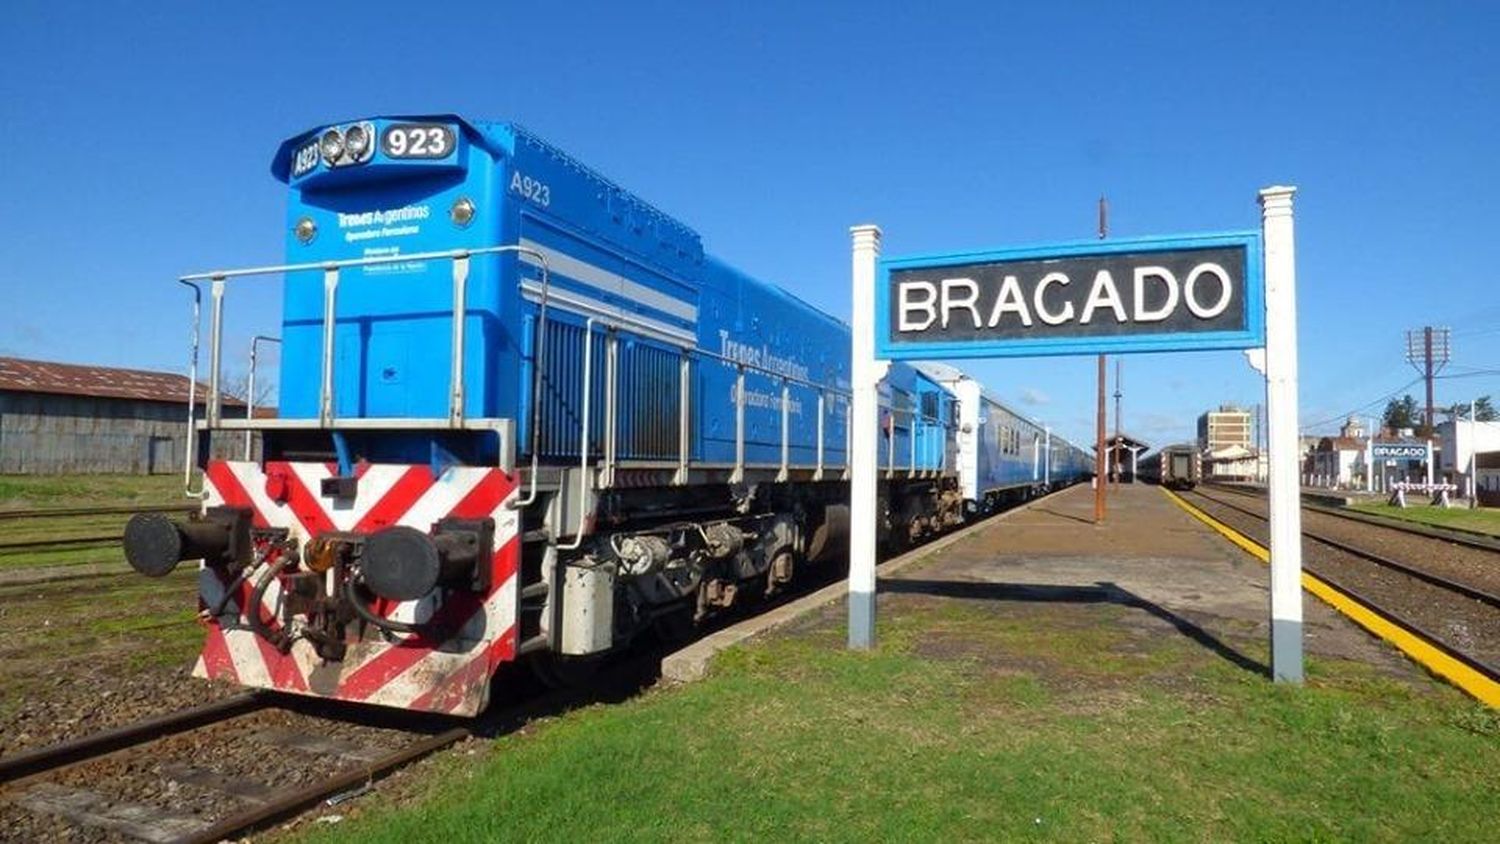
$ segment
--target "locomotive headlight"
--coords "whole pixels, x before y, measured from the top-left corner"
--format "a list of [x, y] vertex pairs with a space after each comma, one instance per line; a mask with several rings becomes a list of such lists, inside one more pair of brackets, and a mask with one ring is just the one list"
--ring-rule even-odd
[[476, 214], [476, 206], [468, 197], [459, 197], [450, 208], [450, 218], [455, 225], [461, 227], [467, 227], [472, 221]]
[[315, 222], [309, 217], [303, 217], [297, 221], [294, 227], [294, 233], [298, 241], [304, 244], [310, 244], [317, 235], [317, 227]]
[[345, 152], [345, 139], [342, 133], [336, 128], [330, 128], [321, 136], [320, 147], [324, 161], [331, 166], [335, 165]]
[[348, 128], [344, 135], [344, 144], [350, 158], [361, 162], [368, 158], [373, 151], [371, 129], [365, 124], [354, 124]]

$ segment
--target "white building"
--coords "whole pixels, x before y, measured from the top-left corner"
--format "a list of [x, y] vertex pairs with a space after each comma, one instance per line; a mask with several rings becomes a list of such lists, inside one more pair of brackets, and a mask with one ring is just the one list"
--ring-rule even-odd
[[1310, 486], [1346, 488], [1363, 485], [1368, 470], [1366, 459], [1367, 440], [1344, 436], [1322, 438], [1304, 462], [1304, 482]]
[[1441, 475], [1466, 487], [1470, 468], [1470, 458], [1476, 452], [1480, 453], [1500, 451], [1500, 421], [1474, 422], [1466, 420], [1450, 420], [1436, 425], [1434, 443], [1439, 449], [1438, 470]]

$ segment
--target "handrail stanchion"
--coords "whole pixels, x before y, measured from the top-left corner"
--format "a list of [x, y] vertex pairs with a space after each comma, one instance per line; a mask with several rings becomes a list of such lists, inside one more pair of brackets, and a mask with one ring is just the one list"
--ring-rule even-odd
[[744, 417], [745, 401], [745, 367], [743, 363], [738, 363], [736, 379], [736, 429], [735, 452], [735, 467], [731, 476], [731, 483], [739, 483], [743, 481], [745, 466], [745, 421]]
[[817, 430], [816, 467], [813, 480], [818, 481], [823, 480], [825, 464], [825, 390], [819, 389], [817, 399], [817, 411], [818, 417], [816, 429]]
[[192, 470], [195, 463], [197, 366], [200, 342], [201, 308], [201, 289], [197, 283], [184, 279], [178, 279], [178, 283], [191, 288], [194, 297], [192, 315], [190, 365], [188, 381], [187, 431], [184, 460], [184, 493], [187, 498], [201, 498], [202, 490], [196, 493], [192, 489]]
[[683, 485], [689, 481], [689, 454], [691, 446], [691, 360], [689, 352], [685, 349], [680, 359], [679, 432], [679, 454], [676, 484]]
[[619, 368], [618, 361], [618, 339], [617, 328], [611, 324], [606, 342], [605, 426], [605, 443], [604, 466], [601, 474], [602, 484], [607, 487], [613, 485], [617, 455], [618, 416], [617, 412]]
[[211, 427], [219, 425], [221, 409], [221, 363], [222, 341], [223, 303], [226, 281], [222, 276], [216, 276], [211, 282], [211, 333], [210, 344], [211, 366], [207, 412], [207, 424]]
[[844, 403], [845, 439], [845, 456], [843, 470], [841, 476], [844, 480], [849, 478], [852, 461], [852, 402], [847, 396]]
[[469, 253], [464, 252], [454, 255], [452, 263], [453, 293], [454, 300], [453, 311], [449, 420], [450, 427], [461, 428], [464, 417], [464, 366], [466, 306], [466, 285], [470, 260]]
[[321, 386], [320, 391], [319, 414], [320, 426], [330, 427], [334, 418], [334, 362], [336, 319], [336, 301], [339, 278], [339, 267], [331, 264], [324, 268], [324, 301]]
[[[580, 438], [580, 478], [578, 484], [578, 504], [579, 514], [578, 525], [573, 543], [557, 545], [558, 550], [576, 550], [582, 546], [586, 527], [591, 423], [592, 334], [596, 320], [591, 316], [585, 323], [583, 339], [584, 353], [583, 361], [581, 415], [582, 419]], [[559, 513], [559, 521], [563, 514]]]
[[[261, 341], [280, 344], [281, 340], [275, 337], [257, 334], [252, 337], [250, 348], [249, 367], [245, 415], [247, 420], [253, 419], [256, 399], [256, 378], [258, 366], [258, 345]], [[253, 432], [247, 429], [245, 433], [244, 446], [244, 459], [249, 462], [253, 457]]]
[[511, 505], [514, 510], [531, 505], [537, 500], [539, 493], [538, 479], [539, 465], [541, 409], [543, 401], [543, 382], [545, 378], [545, 355], [547, 340], [547, 312], [550, 287], [549, 267], [546, 256], [536, 249], [521, 246], [495, 247], [494, 252], [511, 252], [530, 255], [537, 259], [541, 272], [541, 289], [539, 302], [536, 346], [533, 356], [532, 413], [529, 422], [531, 461], [528, 477], [529, 489], [526, 498], [517, 500]]
[[790, 413], [789, 386], [783, 377], [781, 401], [781, 463], [778, 475], [778, 482], [785, 482], [789, 477], [789, 435]]
[[914, 410], [909, 413], [909, 427], [910, 451], [908, 477], [914, 476], [916, 471], [918, 442], [919, 418], [918, 413]]
[[886, 478], [894, 478], [894, 456], [897, 427], [896, 414], [897, 410], [893, 404], [888, 409], [889, 428], [887, 436]]

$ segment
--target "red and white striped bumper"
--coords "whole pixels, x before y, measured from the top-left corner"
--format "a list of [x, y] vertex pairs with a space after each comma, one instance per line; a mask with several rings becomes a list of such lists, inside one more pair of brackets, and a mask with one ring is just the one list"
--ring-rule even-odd
[[[321, 480], [336, 475], [336, 467], [321, 463], [213, 461], [207, 468], [207, 505], [250, 508], [255, 528], [285, 528], [300, 545], [328, 531], [369, 533], [400, 524], [426, 532], [441, 518], [494, 519], [494, 550], [487, 593], [440, 589], [421, 599], [394, 604], [385, 614], [395, 621], [422, 623], [422, 630], [448, 631], [437, 641], [423, 633], [399, 635], [370, 631], [338, 661], [324, 660], [306, 638], [296, 638], [285, 654], [247, 626], [207, 621], [207, 639], [194, 671], [195, 676], [227, 680], [245, 686], [402, 708], [474, 716], [487, 705], [490, 677], [501, 663], [515, 659], [518, 633], [519, 512], [510, 508], [518, 492], [514, 477], [492, 467], [452, 467], [435, 476], [426, 465], [366, 465], [358, 468], [355, 496], [343, 500], [320, 496]], [[218, 571], [203, 569], [201, 600], [209, 606], [228, 584]], [[272, 582], [262, 598], [261, 619], [280, 619], [281, 592]], [[265, 564], [245, 577], [232, 606], [243, 607], [249, 599]]]

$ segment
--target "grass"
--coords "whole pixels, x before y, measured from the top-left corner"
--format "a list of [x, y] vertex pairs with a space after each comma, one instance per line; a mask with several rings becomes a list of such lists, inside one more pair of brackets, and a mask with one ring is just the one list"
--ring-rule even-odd
[[1461, 506], [1446, 509], [1419, 504], [1401, 508], [1388, 505], [1382, 502], [1351, 504], [1351, 509], [1380, 516], [1411, 521], [1441, 527], [1448, 527], [1500, 535], [1500, 510], [1493, 508], [1482, 508], [1471, 510]]
[[73, 475], [53, 476], [31, 475], [0, 475], [0, 509], [16, 509], [54, 507], [121, 505], [137, 503], [158, 504], [175, 504], [184, 501], [181, 474], [147, 476], [137, 475]]
[[0, 643], [0, 717], [10, 714], [16, 707], [24, 706], [29, 695], [52, 684], [56, 678], [84, 674], [125, 678], [137, 671], [157, 666], [179, 666], [191, 662], [202, 643], [202, 630], [193, 620], [196, 612], [197, 571], [182, 569], [162, 579], [149, 579], [131, 574], [28, 585], [0, 585], [0, 629], [6, 632]]
[[[192, 621], [197, 607], [197, 574], [190, 565], [159, 581], [130, 574], [118, 541], [92, 547], [0, 552], [0, 574], [30, 568], [107, 564], [114, 575], [25, 585], [0, 581], [0, 717], [10, 715], [32, 695], [44, 692], [61, 676], [127, 677], [141, 670], [189, 663], [202, 643], [202, 630]], [[0, 509], [87, 507], [141, 504], [182, 503], [180, 476], [110, 476], [0, 476]], [[73, 536], [120, 535], [128, 515], [0, 520], [0, 543]]]
[[[60, 508], [176, 504], [188, 503], [182, 492], [181, 476], [84, 475], [62, 476], [32, 476], [0, 475], [0, 510], [56, 509]], [[0, 520], [0, 544], [66, 537], [120, 536], [129, 514], [81, 517], [15, 518]], [[117, 542], [109, 541], [94, 546], [53, 548], [0, 550], [0, 573], [8, 569], [97, 564], [116, 564], [124, 571], [124, 556]]]
[[[425, 767], [408, 801], [351, 806], [342, 824], [304, 826], [294, 834], [306, 841], [610, 840], [619, 841], [816, 840], [820, 841], [1007, 840], [1492, 841], [1492, 810], [1500, 793], [1500, 718], [1456, 692], [1419, 676], [1340, 660], [1311, 660], [1305, 689], [1282, 688], [1177, 634], [1144, 612], [1118, 605], [937, 599], [908, 594], [882, 596], [881, 647], [869, 655], [845, 652], [838, 608], [792, 631], [725, 652], [706, 681], [682, 688], [652, 691], [624, 704], [586, 708], [494, 741], [478, 756], [446, 754]], [[1233, 641], [1234, 648], [1264, 661], [1262, 643]]]

